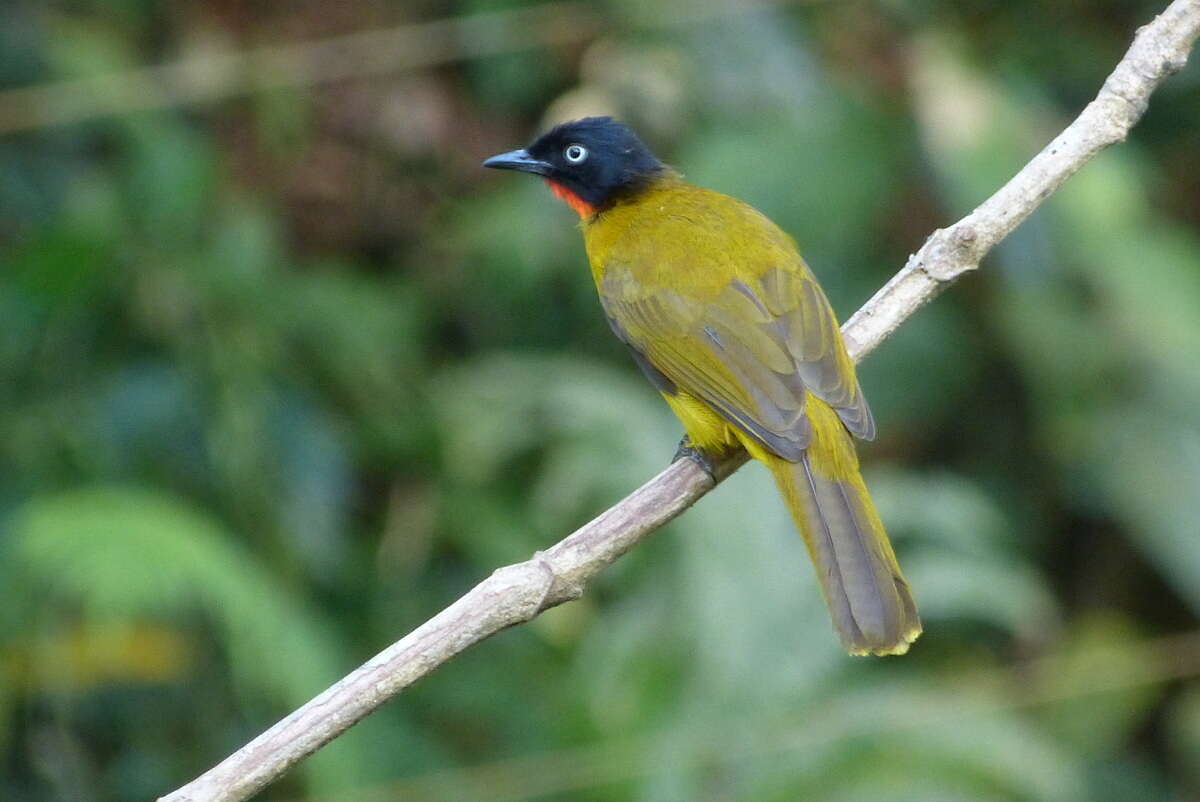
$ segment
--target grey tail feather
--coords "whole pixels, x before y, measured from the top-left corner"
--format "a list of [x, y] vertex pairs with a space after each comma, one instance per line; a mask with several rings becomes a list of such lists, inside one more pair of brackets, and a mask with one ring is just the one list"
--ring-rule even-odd
[[836, 629], [847, 651], [853, 654], [900, 654], [920, 633], [921, 627], [915, 604], [869, 496], [851, 481], [828, 478], [814, 470], [806, 452], [796, 464], [778, 460], [772, 466], [803, 536], [811, 556]]

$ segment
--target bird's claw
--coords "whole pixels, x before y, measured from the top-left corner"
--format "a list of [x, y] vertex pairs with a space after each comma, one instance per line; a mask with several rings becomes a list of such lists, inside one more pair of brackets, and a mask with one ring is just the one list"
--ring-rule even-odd
[[680, 441], [677, 449], [672, 459], [672, 464], [682, 459], [689, 459], [698, 466], [716, 483], [716, 469], [711, 457], [702, 450], [694, 446], [686, 434]]

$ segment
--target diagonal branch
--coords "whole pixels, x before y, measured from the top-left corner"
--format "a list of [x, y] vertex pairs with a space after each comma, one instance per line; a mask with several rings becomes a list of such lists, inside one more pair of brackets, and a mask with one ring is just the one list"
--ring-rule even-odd
[[[501, 568], [448, 608], [338, 682], [194, 781], [161, 799], [170, 802], [229, 802], [244, 800], [418, 680], [470, 646], [507, 627], [529, 621], [548, 608], [580, 597], [592, 577], [714, 488], [714, 482], [688, 459], [674, 464], [587, 525], [526, 562]], [[854, 360], [861, 360], [920, 308], [961, 275], [978, 267], [980, 260], [1068, 178], [1106, 146], [1122, 140], [1144, 112], [1152, 92], [1169, 75], [1182, 68], [1200, 31], [1200, 0], [1174, 0], [1160, 16], [1137, 32], [1134, 42], [1095, 98], [1063, 132], [991, 197], [958, 223], [935, 232], [906, 265], [842, 327]], [[743, 465], [747, 455], [739, 453], [718, 466], [719, 479]]]

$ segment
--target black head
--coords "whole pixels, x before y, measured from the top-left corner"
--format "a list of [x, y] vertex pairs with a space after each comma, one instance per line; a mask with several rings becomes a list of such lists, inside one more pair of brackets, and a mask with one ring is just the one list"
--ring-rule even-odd
[[525, 149], [517, 150], [491, 157], [482, 163], [486, 167], [517, 170], [540, 175], [561, 186], [593, 208], [599, 208], [623, 195], [635, 192], [666, 169], [630, 128], [608, 117], [589, 117], [556, 126]]

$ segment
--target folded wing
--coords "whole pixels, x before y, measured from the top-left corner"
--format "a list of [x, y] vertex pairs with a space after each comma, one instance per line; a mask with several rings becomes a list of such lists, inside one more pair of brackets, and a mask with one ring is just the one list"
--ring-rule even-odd
[[733, 278], [705, 298], [692, 298], [666, 288], [650, 288], [619, 262], [609, 263], [599, 288], [602, 302], [615, 333], [668, 382], [655, 382], [665, 391], [668, 383], [706, 401], [725, 418], [781, 457], [798, 462], [813, 433], [805, 411], [808, 393], [832, 406], [851, 434], [868, 440], [874, 436], [874, 421], [841, 338], [834, 313], [814, 277], [797, 255], [794, 262]]

